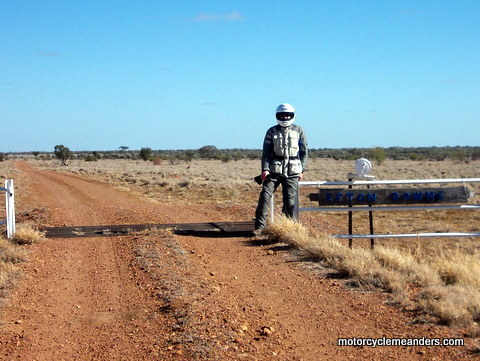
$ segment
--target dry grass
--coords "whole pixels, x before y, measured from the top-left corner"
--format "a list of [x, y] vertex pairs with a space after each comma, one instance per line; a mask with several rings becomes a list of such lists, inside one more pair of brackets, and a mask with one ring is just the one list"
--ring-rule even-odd
[[[164, 162], [157, 165], [139, 160], [110, 160], [106, 159], [95, 162], [87, 162], [79, 160], [74, 160], [70, 162], [68, 167], [61, 166], [57, 160], [39, 161], [30, 160], [35, 166], [62, 172], [69, 172], [94, 178], [130, 189], [140, 189], [145, 194], [155, 198], [162, 198], [162, 201], [185, 199], [185, 195], [194, 190], [202, 195], [194, 201], [206, 202], [210, 201], [231, 202], [255, 201], [258, 195], [259, 187], [252, 178], [260, 173], [260, 161], [243, 159], [236, 161], [223, 162], [219, 160], [195, 160], [191, 162], [179, 161], [174, 164]], [[420, 162], [387, 160], [379, 166], [374, 165], [373, 174], [379, 179], [444, 178], [460, 178], [479, 177], [480, 160], [467, 163], [455, 162], [450, 160], [440, 161], [424, 161]], [[311, 181], [320, 180], [347, 180], [347, 173], [354, 172], [354, 161], [349, 161], [326, 159], [309, 159], [308, 170], [305, 174], [305, 180]], [[480, 201], [480, 185], [467, 185], [477, 192], [476, 200]], [[306, 194], [315, 190], [311, 188], [305, 190], [303, 201], [307, 199]]]
[[422, 262], [412, 254], [406, 252], [396, 248], [380, 246], [375, 248], [373, 253], [378, 261], [385, 267], [391, 269], [400, 274], [407, 284], [411, 284], [415, 286], [421, 286], [427, 284], [437, 285], [441, 283], [441, 279], [435, 269], [428, 264]]
[[478, 254], [466, 254], [457, 250], [451, 253], [438, 255], [438, 257], [431, 260], [432, 263], [444, 283], [454, 285], [456, 284], [475, 287], [480, 289], [480, 258]]
[[20, 270], [17, 264], [26, 260], [27, 258], [27, 251], [22, 247], [0, 236], [0, 303], [7, 296], [9, 291], [21, 274]]
[[[258, 195], [259, 187], [252, 178], [260, 173], [258, 161], [245, 160], [233, 161], [225, 163], [219, 160], [197, 160], [190, 162], [181, 161], [175, 164], [164, 162], [158, 165], [140, 160], [103, 160], [96, 162], [87, 162], [75, 160], [70, 162], [68, 167], [61, 167], [58, 161], [37, 161], [31, 162], [36, 166], [62, 172], [68, 172], [107, 182], [119, 188], [141, 193], [153, 200], [172, 203], [180, 201], [184, 203], [208, 203], [241, 204], [245, 202], [255, 202]], [[191, 196], [195, 191], [195, 197]]]
[[[325, 234], [347, 234], [347, 217], [345, 213], [326, 213], [310, 212], [301, 214], [301, 224], [285, 225], [277, 221], [274, 228], [269, 228], [270, 236], [293, 245], [327, 265], [369, 287], [379, 287], [390, 291], [401, 304], [407, 304], [413, 299], [418, 310], [444, 323], [469, 327], [471, 334], [478, 332], [479, 287], [480, 273], [479, 261], [480, 245], [477, 238], [440, 239], [377, 240], [375, 250], [369, 251], [367, 241], [355, 241], [353, 250], [344, 243]], [[242, 160], [229, 162], [198, 160], [173, 164], [166, 162], [155, 164], [138, 160], [101, 160], [97, 162], [71, 161], [68, 167], [61, 166], [58, 161], [30, 160], [35, 166], [62, 172], [67, 172], [109, 183], [121, 189], [140, 194], [157, 203], [199, 203], [208, 206], [222, 204], [226, 207], [241, 206], [252, 215], [247, 219], [239, 217], [238, 221], [252, 219], [260, 187], [251, 180], [259, 173], [260, 162], [256, 160]], [[417, 211], [413, 212], [374, 212], [375, 233], [402, 233], [479, 231], [480, 217], [479, 211]], [[441, 161], [397, 161], [387, 160], [380, 165], [374, 164], [373, 173], [377, 179], [476, 178], [480, 177], [480, 160], [467, 163], [449, 160]], [[347, 174], [354, 171], [354, 162], [329, 159], [310, 159], [305, 180], [346, 180]], [[12, 165], [12, 161], [0, 162], [0, 171], [18, 178], [21, 191], [16, 193], [21, 206], [29, 203], [28, 187], [22, 184]], [[368, 214], [358, 212], [354, 214], [354, 233], [368, 233]], [[308, 193], [317, 192], [315, 188], [304, 187], [300, 196], [302, 206], [315, 206], [308, 202]], [[480, 205], [480, 184], [468, 184], [476, 194], [468, 203]]]
[[1, 237], [0, 240], [0, 263], [7, 264], [16, 264], [24, 261], [27, 257], [28, 252], [25, 248], [20, 246], [16, 244], [11, 241]]
[[21, 225], [18, 225], [15, 235], [10, 239], [6, 239], [0, 235], [0, 304], [7, 297], [10, 290], [20, 277], [21, 275], [21, 271], [18, 264], [27, 260], [28, 256], [28, 251], [25, 247], [25, 245], [34, 243], [43, 237], [43, 233], [36, 230], [29, 224], [25, 224]]
[[264, 232], [271, 240], [284, 242], [295, 247], [326, 265], [353, 279], [364, 286], [379, 288], [393, 293], [395, 301], [405, 306], [412, 302], [416, 309], [442, 323], [453, 326], [466, 327], [470, 335], [475, 336], [480, 332], [477, 324], [480, 320], [480, 287], [479, 259], [478, 255], [469, 255], [458, 251], [447, 255], [420, 257], [407, 251], [388, 247], [378, 247], [373, 251], [359, 247], [351, 249], [330, 236], [321, 234], [285, 217], [280, 217], [272, 224], [268, 225]]
[[[27, 258], [27, 252], [24, 247], [18, 245], [0, 235], [0, 304], [4, 300], [8, 293], [19, 277], [21, 273], [18, 264], [26, 260]], [[4, 162], [0, 162], [0, 174], [3, 176], [0, 180], [0, 186], [4, 187], [4, 180], [12, 178], [16, 179], [18, 175], [12, 162], [10, 161], [6, 161]], [[0, 219], [5, 219], [6, 215], [4, 206], [0, 207]], [[4, 193], [1, 191], [0, 196], [1, 203], [4, 205]], [[0, 232], [4, 232], [5, 228], [5, 224], [0, 227]]]
[[380, 260], [376, 259], [374, 253], [366, 249], [360, 248], [355, 248], [351, 249], [331, 236], [314, 231], [296, 222], [284, 217], [277, 217], [276, 221], [272, 224], [268, 225], [264, 232], [270, 240], [277, 241], [281, 241], [293, 246], [305, 253], [311, 258], [315, 258], [320, 261], [325, 265], [336, 270], [344, 276], [354, 277], [357, 282], [365, 286], [380, 288], [401, 294], [405, 288], [406, 283], [404, 279], [399, 277], [387, 267], [384, 267]]
[[25, 223], [17, 226], [16, 231], [11, 240], [16, 243], [21, 245], [26, 244], [32, 244], [43, 238], [45, 234], [44, 232], [41, 232], [36, 229], [29, 223]]

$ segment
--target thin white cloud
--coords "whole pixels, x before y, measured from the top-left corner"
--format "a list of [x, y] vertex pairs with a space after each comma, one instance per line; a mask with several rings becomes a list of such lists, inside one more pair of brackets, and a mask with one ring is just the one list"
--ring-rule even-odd
[[48, 57], [56, 57], [60, 55], [59, 53], [52, 51], [38, 51], [37, 54], [41, 56]]
[[410, 9], [408, 10], [397, 11], [399, 12], [397, 13], [403, 16], [410, 17], [415, 17], [424, 16], [425, 14], [425, 12], [419, 10]]
[[155, 92], [150, 92], [149, 95], [151, 99], [163, 99], [163, 95], [162, 97], [159, 93]]
[[442, 82], [452, 84], [454, 83], [458, 83], [462, 81], [461, 80], [456, 78], [448, 78], [450, 79], [446, 79]]
[[232, 12], [224, 14], [201, 13], [194, 17], [193, 20], [197, 22], [218, 22], [222, 21], [227, 22], [241, 21], [245, 19], [244, 18], [242, 14], [238, 11], [232, 11]]

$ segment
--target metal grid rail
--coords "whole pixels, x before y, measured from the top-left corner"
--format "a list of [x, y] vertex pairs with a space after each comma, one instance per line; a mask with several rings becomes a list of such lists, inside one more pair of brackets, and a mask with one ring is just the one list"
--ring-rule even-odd
[[104, 236], [109, 237], [126, 235], [147, 230], [158, 230], [167, 229], [176, 234], [212, 237], [248, 237], [253, 235], [254, 227], [254, 222], [210, 222], [206, 223], [182, 223], [160, 224], [142, 224], [120, 225], [75, 226], [65, 227], [46, 227], [39, 229], [45, 232], [45, 238], [66, 238], [89, 237], [97, 237]]

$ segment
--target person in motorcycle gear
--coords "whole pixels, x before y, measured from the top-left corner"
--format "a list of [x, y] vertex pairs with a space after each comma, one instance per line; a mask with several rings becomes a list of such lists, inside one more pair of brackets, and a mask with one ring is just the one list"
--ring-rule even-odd
[[303, 174], [305, 170], [308, 154], [308, 145], [304, 130], [299, 125], [293, 124], [295, 119], [295, 110], [293, 106], [284, 102], [278, 106], [276, 110], [277, 125], [268, 129], [264, 138], [261, 165], [261, 170], [262, 190], [259, 197], [255, 215], [255, 229], [261, 229], [265, 227], [270, 199], [277, 188], [282, 184], [283, 206], [282, 211], [288, 217], [292, 218], [295, 213], [295, 199], [298, 188], [298, 181], [303, 179]]

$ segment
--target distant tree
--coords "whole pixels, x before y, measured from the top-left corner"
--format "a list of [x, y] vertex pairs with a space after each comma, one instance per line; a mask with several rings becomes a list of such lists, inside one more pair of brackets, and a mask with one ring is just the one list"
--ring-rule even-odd
[[246, 156], [243, 152], [237, 151], [232, 154], [232, 158], [236, 161], [241, 160], [239, 159], [244, 159]]
[[247, 155], [248, 159], [253, 160], [255, 160], [261, 158], [261, 151], [256, 151], [258, 152], [251, 152]]
[[220, 151], [213, 145], [208, 145], [204, 146], [198, 150], [200, 157], [210, 159], [215, 159], [219, 157], [220, 155]]
[[422, 161], [426, 159], [425, 155], [421, 153], [415, 152], [410, 152], [408, 156], [410, 160], [417, 161]]
[[227, 163], [233, 158], [228, 154], [224, 154], [226, 155], [221, 155], [220, 158], [222, 162]]
[[93, 157], [95, 157], [98, 161], [98, 159], [102, 159], [104, 157], [103, 154], [97, 151], [93, 151], [92, 153]]
[[85, 157], [85, 161], [87, 162], [91, 162], [96, 161], [99, 159], [94, 155], [96, 154], [87, 154]]
[[54, 148], [54, 153], [57, 158], [62, 161], [62, 165], [67, 165], [67, 160], [71, 158], [72, 157], [72, 153], [69, 148], [64, 146], [65, 145], [56, 145]]
[[187, 150], [184, 154], [183, 156], [183, 160], [188, 163], [190, 163], [195, 157], [195, 152], [191, 150]]
[[472, 160], [476, 160], [480, 159], [480, 150], [474, 150], [472, 153]]
[[153, 156], [151, 160], [154, 165], [160, 165], [164, 162], [163, 161], [162, 157], [161, 157], [157, 155], [155, 156]]
[[373, 158], [374, 158], [378, 165], [381, 165], [384, 161], [386, 158], [386, 151], [384, 148], [380, 147], [376, 147], [371, 150], [371, 154]]
[[356, 148], [348, 148], [347, 150], [347, 154], [346, 159], [351, 160], [355, 160], [360, 158], [363, 156], [362, 151], [362, 149]]
[[466, 149], [458, 147], [452, 152], [451, 157], [451, 158], [460, 162], [467, 162], [468, 158], [467, 152]]
[[119, 147], [120, 151], [125, 151], [129, 149], [129, 147], [127, 146], [121, 146]]
[[140, 158], [142, 159], [146, 162], [148, 160], [152, 159], [153, 152], [151, 148], [145, 147], [147, 148], [141, 148], [139, 154]]
[[0, 162], [3, 162], [5, 158], [5, 154], [0, 152]]
[[36, 159], [40, 153], [39, 151], [32, 151], [32, 153], [35, 157]]

